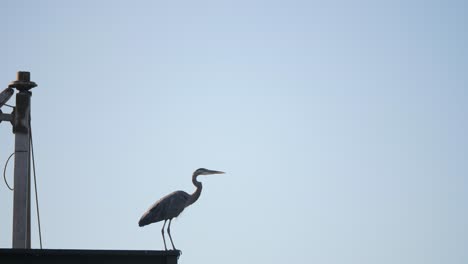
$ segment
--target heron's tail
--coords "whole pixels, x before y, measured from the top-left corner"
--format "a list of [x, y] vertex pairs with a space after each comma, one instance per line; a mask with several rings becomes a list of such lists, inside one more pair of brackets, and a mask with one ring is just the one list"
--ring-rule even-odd
[[146, 213], [145, 213], [141, 218], [138, 223], [139, 226], [141, 227], [147, 225], [151, 223], [150, 219], [151, 218], [147, 216], [150, 214]]
[[157, 217], [157, 211], [159, 210], [152, 209], [154, 210], [149, 210], [143, 214], [138, 223], [140, 227], [151, 224], [152, 223], [162, 220]]

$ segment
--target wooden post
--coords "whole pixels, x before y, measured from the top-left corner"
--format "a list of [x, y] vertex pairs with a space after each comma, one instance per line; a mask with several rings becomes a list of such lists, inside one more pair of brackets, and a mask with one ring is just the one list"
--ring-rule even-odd
[[13, 132], [15, 135], [15, 154], [14, 177], [14, 194], [13, 217], [13, 248], [24, 248], [26, 249], [31, 247], [30, 230], [30, 141], [30, 104], [31, 94], [30, 89], [37, 85], [30, 81], [30, 72], [18, 72], [16, 81], [12, 82], [8, 87], [15, 88], [19, 91], [16, 96], [16, 104], [13, 122]]

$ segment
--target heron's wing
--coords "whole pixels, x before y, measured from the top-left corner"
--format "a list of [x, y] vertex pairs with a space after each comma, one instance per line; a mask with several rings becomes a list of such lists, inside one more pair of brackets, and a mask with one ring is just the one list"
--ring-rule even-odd
[[163, 197], [153, 204], [148, 210], [149, 211], [156, 213], [156, 212], [161, 213], [167, 214], [178, 209], [184, 210], [183, 209], [187, 201], [188, 201], [190, 195], [183, 191], [176, 191], [174, 192], [169, 194]]
[[173, 218], [178, 216], [184, 209], [190, 196], [190, 195], [183, 191], [177, 191], [165, 196], [156, 202], [144, 213], [139, 222], [139, 225], [142, 226], [152, 223], [157, 222], [164, 220]]

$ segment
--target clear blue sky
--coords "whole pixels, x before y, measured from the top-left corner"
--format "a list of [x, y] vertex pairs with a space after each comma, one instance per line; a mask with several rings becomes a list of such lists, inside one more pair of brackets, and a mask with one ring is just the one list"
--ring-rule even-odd
[[[19, 70], [31, 71], [32, 78], [39, 86], [33, 89], [32, 112], [44, 244], [46, 248], [77, 249], [161, 249], [160, 223], [139, 229], [137, 222], [143, 212], [156, 200], [174, 190], [194, 191], [190, 176], [199, 167], [222, 170], [228, 174], [203, 178], [204, 189], [200, 199], [173, 223], [172, 230], [176, 246], [184, 251], [179, 263], [310, 263], [401, 264], [468, 263], [468, 5], [466, 1], [204, 1], [58, 1], [1, 1], [0, 6], [0, 85], [7, 85]], [[11, 247], [12, 194], [2, 182], [0, 186], [0, 247]], [[0, 165], [13, 150], [14, 139], [9, 123], [0, 125]], [[37, 225], [33, 220], [33, 247], [38, 248]], [[13, 170], [10, 163], [7, 176], [11, 183]]]

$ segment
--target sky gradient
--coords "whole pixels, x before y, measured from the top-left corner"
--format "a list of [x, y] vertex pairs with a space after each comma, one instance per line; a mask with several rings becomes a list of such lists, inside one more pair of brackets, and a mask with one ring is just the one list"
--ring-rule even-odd
[[[466, 1], [202, 1], [1, 1], [0, 6], [0, 83], [6, 87], [19, 70], [29, 71], [38, 86], [32, 90], [32, 116], [44, 247], [64, 249], [163, 249], [159, 223], [142, 228], [136, 225], [141, 215], [154, 201], [175, 190], [194, 191], [190, 173], [201, 167], [224, 171], [228, 174], [202, 177], [204, 188], [200, 199], [185, 211], [172, 225], [173, 242], [184, 252], [179, 263], [356, 263], [403, 264], [468, 263], [468, 245], [468, 5]], [[12, 203], [13, 193], [0, 184], [0, 248], [11, 248]], [[0, 165], [13, 153], [14, 140], [9, 123], [1, 122], [0, 127]], [[33, 247], [38, 249], [37, 225], [33, 220]], [[12, 183], [14, 165], [10, 162], [6, 178]]]

